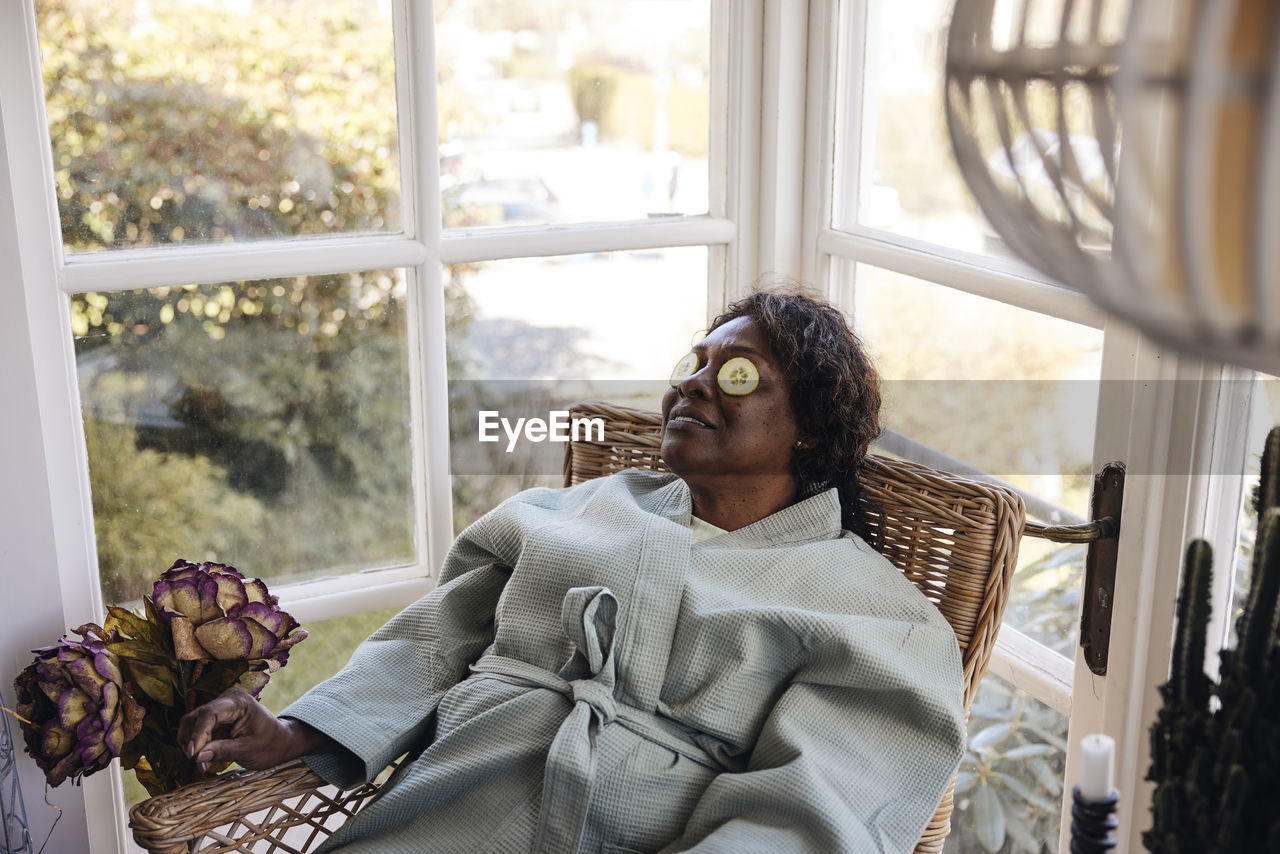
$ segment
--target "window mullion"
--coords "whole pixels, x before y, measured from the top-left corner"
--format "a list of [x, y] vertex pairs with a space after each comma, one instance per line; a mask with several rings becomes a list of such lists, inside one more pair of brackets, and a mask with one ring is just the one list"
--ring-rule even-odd
[[1262, 406], [1255, 398], [1257, 387], [1255, 372], [1247, 368], [1224, 366], [1218, 394], [1217, 418], [1212, 433], [1215, 477], [1199, 478], [1205, 491], [1205, 512], [1200, 535], [1211, 544], [1215, 558], [1211, 597], [1213, 609], [1206, 635], [1207, 644], [1206, 669], [1216, 678], [1219, 660], [1215, 653], [1227, 643], [1231, 628], [1231, 606], [1236, 555], [1243, 503], [1251, 498], [1245, 493], [1247, 461], [1251, 455], [1260, 453], [1262, 445], [1253, 445], [1252, 424], [1255, 405]]
[[949, 249], [904, 236], [860, 228], [856, 231], [825, 229], [819, 233], [818, 244], [820, 251], [966, 292], [978, 296], [1095, 328], [1103, 327], [1104, 315], [1081, 294], [1046, 282], [1028, 266], [1011, 260], [1002, 262]]
[[758, 262], [762, 272], [794, 276], [801, 271], [802, 192], [804, 188], [806, 52], [808, 32], [808, 4], [791, 0], [766, 0], [764, 30], [766, 35], [762, 59], [759, 192]]
[[[709, 293], [708, 312], [715, 315], [728, 303], [750, 291], [761, 271], [756, 237], [760, 228], [761, 107], [764, 30], [764, 0], [742, 0], [730, 4], [726, 13], [728, 31], [726, 152], [727, 179], [723, 213], [724, 218], [736, 224], [738, 237], [729, 247], [722, 304], [718, 304]], [[721, 213], [713, 208], [712, 214]]]
[[641, 249], [725, 244], [735, 240], [739, 233], [734, 223], [726, 219], [693, 216], [689, 217], [663, 217], [640, 221], [613, 223], [586, 223], [569, 228], [557, 226], [470, 229], [449, 229], [440, 240], [440, 258], [443, 264], [451, 264], [515, 258], [538, 257]]
[[438, 572], [453, 537], [453, 511], [449, 451], [448, 377], [446, 354], [445, 309], [441, 263], [441, 218], [434, 3], [403, 2], [396, 9], [407, 30], [406, 51], [397, 60], [406, 67], [408, 113], [400, 118], [409, 144], [402, 143], [402, 156], [411, 161], [412, 186], [406, 186], [417, 234], [427, 248], [430, 259], [408, 270], [410, 325], [410, 351], [412, 355], [414, 496], [419, 509], [416, 533], [419, 556], [425, 556], [432, 577]]
[[874, 108], [867, 110], [866, 99], [867, 54], [870, 49], [865, 36], [873, 24], [874, 5], [865, 0], [840, 0], [835, 16], [835, 28], [839, 34], [852, 34], [857, 36], [842, 40], [837, 36], [837, 43], [844, 41], [843, 45], [836, 48], [835, 66], [837, 79], [830, 115], [833, 145], [830, 155], [833, 165], [833, 179], [829, 186], [830, 200], [824, 212], [823, 230], [829, 227], [834, 211], [849, 211], [844, 218], [854, 221], [863, 177], [862, 141], [867, 137], [867, 123], [874, 121]]
[[[1118, 837], [1123, 850], [1142, 850], [1140, 835], [1149, 824], [1150, 785], [1143, 780], [1150, 762], [1148, 729], [1161, 703], [1156, 687], [1167, 678], [1178, 581], [1188, 539], [1201, 534], [1205, 516], [1204, 477], [1195, 473], [1210, 471], [1214, 460], [1213, 427], [1218, 418], [1217, 367], [1165, 353], [1126, 327], [1108, 322], [1103, 356], [1102, 383], [1094, 451], [1094, 470], [1109, 460], [1124, 460], [1128, 471], [1118, 553], [1107, 674], [1094, 675], [1077, 647], [1066, 780], [1080, 778], [1079, 741], [1084, 735], [1099, 732], [1111, 735], [1117, 742], [1116, 785], [1125, 795], [1120, 804]], [[1069, 844], [1070, 802], [1063, 806], [1062, 845]]]
[[340, 236], [265, 241], [237, 244], [219, 244], [124, 250], [72, 256], [61, 268], [58, 285], [65, 293], [112, 293], [144, 288], [328, 274], [412, 266], [424, 263], [429, 257], [428, 247], [418, 241], [395, 235], [346, 235]]
[[808, 57], [806, 92], [804, 175], [802, 207], [800, 276], [802, 280], [819, 288], [831, 297], [829, 256], [818, 250], [818, 234], [829, 226], [834, 165], [832, 157], [835, 113], [838, 4], [833, 0], [815, 0], [810, 6], [807, 49]]
[[422, 577], [418, 567], [411, 567], [409, 573], [384, 570], [373, 576], [362, 573], [294, 586], [282, 586], [274, 590], [282, 607], [304, 625], [355, 614], [395, 607], [403, 607], [428, 593], [434, 585], [433, 579]]
[[1007, 624], [1001, 627], [989, 665], [989, 671], [1065, 716], [1070, 716], [1072, 707], [1072, 662]]

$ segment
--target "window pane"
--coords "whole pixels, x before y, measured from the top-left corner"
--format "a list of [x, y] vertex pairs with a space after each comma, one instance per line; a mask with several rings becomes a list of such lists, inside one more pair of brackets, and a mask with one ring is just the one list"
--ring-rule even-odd
[[958, 772], [951, 832], [943, 850], [949, 854], [985, 854], [990, 851], [1005, 854], [1037, 854], [1058, 849], [1068, 718], [990, 673], [983, 680], [970, 713], [968, 749]]
[[104, 598], [109, 602], [137, 599], [175, 558], [222, 561], [271, 584], [410, 561], [414, 558], [408, 364], [401, 273], [377, 272], [139, 290], [109, 295], [88, 293], [73, 298], [71, 307]]
[[[953, 459], [1003, 480], [1025, 492], [1030, 516], [1047, 522], [1070, 523], [1087, 520], [1093, 439], [1101, 363], [1102, 332], [870, 266], [857, 265], [855, 323], [884, 378], [884, 425]], [[1024, 537], [1006, 622], [1069, 657], [1075, 638], [1083, 549]], [[837, 275], [848, 278], [849, 263], [836, 264]]]
[[[866, 28], [851, 18], [842, 36], [846, 46], [865, 43], [866, 56], [864, 69], [851, 67], [839, 84], [846, 92], [854, 86], [857, 72], [863, 71], [863, 122], [847, 110], [861, 99], [847, 95], [837, 98], [837, 119], [843, 138], [837, 150], [836, 169], [859, 177], [859, 197], [839, 200], [832, 214], [835, 228], [847, 228], [856, 223], [967, 251], [1006, 257], [1011, 253], [981, 215], [954, 162], [943, 106], [945, 38], [953, 4], [950, 0], [920, 0], [910, 3], [869, 0]], [[1038, 138], [1054, 158], [1058, 102], [1049, 83], [1031, 84], [1027, 94], [1028, 123], [1012, 118], [1013, 150], [1018, 169], [1030, 186], [1030, 201], [1049, 218], [1065, 221], [1067, 215], [1048, 172], [1042, 166], [1035, 142]], [[1092, 131], [1090, 103], [1084, 90], [1068, 92], [1063, 104], [1071, 132], [1083, 132], [1072, 145], [1072, 152], [1090, 189], [1106, 194], [1104, 160], [1096, 142], [1087, 138]], [[1026, 39], [1033, 46], [1057, 45], [1063, 0], [1038, 3], [997, 3], [992, 18], [1007, 28], [994, 36], [1012, 40], [1018, 32], [1021, 8], [1028, 12]], [[997, 183], [1008, 181], [1007, 192], [1016, 193], [1016, 179], [991, 117], [992, 103], [975, 98], [976, 127], [987, 165]], [[1109, 224], [1080, 187], [1068, 187], [1068, 197], [1088, 231], [1087, 240], [1101, 247], [1109, 243]], [[1123, 30], [1116, 18], [1128, 4], [1103, 4], [1103, 32], [1110, 37]], [[1094, 4], [1078, 4], [1072, 15], [1072, 37], [1081, 38]], [[1012, 103], [1003, 104], [1012, 115], [1019, 114]]]
[[121, 0], [37, 0], [43, 70], [64, 245], [74, 251], [176, 243], [240, 241], [291, 235], [398, 230], [400, 226], [394, 59], [390, 4], [373, 0], [212, 0], [180, 3]]
[[456, 0], [436, 7], [443, 208], [445, 227], [633, 219], [655, 214], [701, 214], [708, 210], [710, 0], [652, 0], [612, 3], [575, 0], [535, 3]]
[[565, 443], [547, 441], [511, 440], [499, 429], [499, 442], [478, 443], [479, 412], [492, 411], [514, 424], [519, 416], [549, 419], [549, 413], [588, 398], [656, 411], [672, 368], [706, 324], [707, 249], [696, 247], [498, 261], [447, 268], [448, 342], [455, 523], [459, 529], [511, 494], [533, 485], [560, 486]]
[[[837, 125], [849, 136], [837, 148], [836, 170], [859, 176], [860, 198], [843, 198], [833, 212], [833, 226], [841, 229], [857, 223], [894, 231], [959, 248], [982, 252], [985, 232], [977, 208], [953, 163], [942, 107], [942, 60], [945, 28], [952, 4], [947, 0], [929, 0], [908, 4], [869, 0], [867, 30], [847, 29], [841, 33], [846, 52], [861, 41], [865, 46], [863, 123], [848, 108], [857, 101], [848, 94], [858, 70], [847, 63], [848, 73], [837, 85], [847, 94], [837, 97]], [[862, 149], [862, 164], [856, 158], [859, 145]], [[919, 169], [921, 163], [931, 163], [930, 169]]]

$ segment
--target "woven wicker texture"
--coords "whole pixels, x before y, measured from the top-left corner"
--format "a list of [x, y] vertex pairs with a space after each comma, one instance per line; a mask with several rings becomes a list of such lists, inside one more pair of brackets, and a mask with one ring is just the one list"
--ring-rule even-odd
[[187, 785], [174, 792], [148, 799], [130, 809], [130, 822], [135, 840], [149, 852], [219, 854], [226, 852], [255, 852], [261, 854], [304, 854], [326, 838], [349, 817], [378, 789], [374, 783], [343, 791], [327, 785], [299, 759], [265, 771], [235, 771], [211, 780]]
[[[938, 606], [957, 633], [964, 669], [967, 711], [992, 653], [1007, 598], [1025, 518], [1022, 500], [1010, 491], [911, 464], [873, 456], [868, 459], [862, 477], [866, 513], [872, 532], [873, 544]], [[269, 771], [234, 773], [144, 801], [129, 812], [135, 839], [151, 853], [284, 852], [302, 854], [312, 849], [377, 789], [372, 785], [339, 794], [296, 761]], [[661, 420], [659, 414], [590, 401], [571, 408], [571, 417], [600, 417], [605, 423], [603, 441], [573, 442], [566, 449], [565, 485], [572, 485], [629, 468], [667, 471], [660, 458]], [[938, 854], [949, 831], [953, 805], [950, 787], [916, 848], [916, 854]]]

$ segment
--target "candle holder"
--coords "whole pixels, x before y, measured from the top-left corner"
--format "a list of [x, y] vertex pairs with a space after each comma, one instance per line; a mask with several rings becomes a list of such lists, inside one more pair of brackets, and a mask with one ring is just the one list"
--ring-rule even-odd
[[1071, 854], [1105, 854], [1114, 850], [1117, 843], [1115, 832], [1118, 825], [1115, 812], [1119, 797], [1118, 791], [1114, 790], [1105, 798], [1092, 800], [1083, 796], [1080, 785], [1076, 785], [1073, 789]]

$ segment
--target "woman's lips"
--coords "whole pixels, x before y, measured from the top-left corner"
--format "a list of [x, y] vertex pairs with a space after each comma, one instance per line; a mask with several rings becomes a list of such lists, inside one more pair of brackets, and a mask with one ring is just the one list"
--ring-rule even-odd
[[715, 429], [704, 421], [696, 416], [685, 413], [672, 416], [668, 419], [666, 426], [669, 428], [684, 429]]

